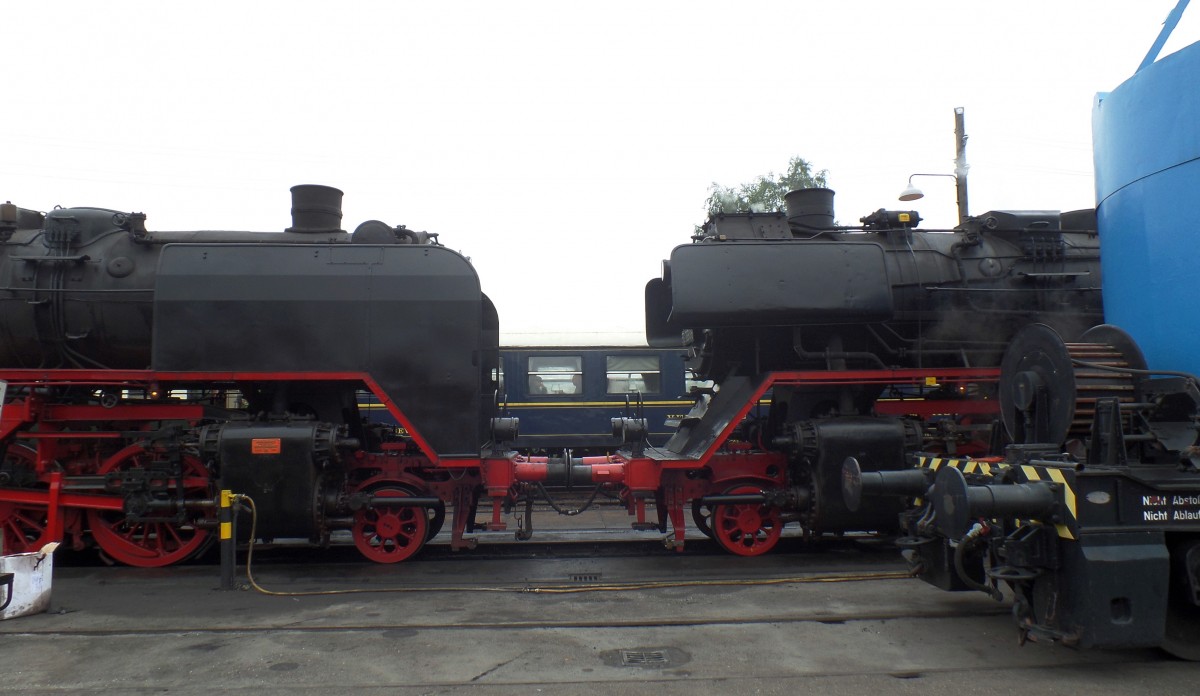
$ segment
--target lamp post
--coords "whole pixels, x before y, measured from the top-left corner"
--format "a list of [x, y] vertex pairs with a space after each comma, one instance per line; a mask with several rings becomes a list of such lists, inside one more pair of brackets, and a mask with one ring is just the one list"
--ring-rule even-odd
[[967, 138], [965, 131], [963, 107], [955, 107], [955, 127], [956, 147], [955, 174], [947, 174], [916, 173], [909, 176], [907, 188], [899, 195], [899, 200], [904, 201], [918, 200], [924, 196], [923, 192], [912, 184], [912, 179], [919, 176], [934, 177], [950, 177], [956, 180], [957, 205], [960, 225], [964, 223], [969, 215], [968, 210], [967, 175], [968, 168], [965, 151]]

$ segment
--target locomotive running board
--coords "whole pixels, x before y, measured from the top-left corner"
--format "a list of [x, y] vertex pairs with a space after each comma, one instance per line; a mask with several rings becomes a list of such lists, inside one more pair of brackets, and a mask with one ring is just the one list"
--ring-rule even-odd
[[754, 394], [759, 392], [761, 380], [757, 382], [745, 377], [733, 377], [722, 382], [720, 391], [714, 396], [703, 395], [682, 421], [677, 431], [659, 453], [651, 450], [646, 453], [654, 459], [682, 459], [699, 460], [709, 453], [718, 439], [728, 435], [729, 426], [745, 416], [744, 407], [751, 403]]

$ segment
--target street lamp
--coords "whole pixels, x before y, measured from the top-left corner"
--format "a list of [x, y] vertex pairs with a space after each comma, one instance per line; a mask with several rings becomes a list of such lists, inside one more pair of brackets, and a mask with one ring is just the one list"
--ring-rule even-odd
[[918, 176], [927, 177], [946, 177], [958, 179], [955, 175], [949, 174], [918, 173], [909, 175], [907, 188], [899, 195], [899, 201], [911, 201], [920, 199], [924, 197], [923, 191], [915, 186], [912, 181], [913, 178]]
[[912, 179], [918, 176], [947, 177], [954, 178], [956, 182], [957, 204], [959, 216], [959, 225], [965, 223], [968, 215], [967, 180], [968, 166], [966, 162], [965, 148], [967, 137], [965, 133], [964, 116], [964, 107], [955, 107], [955, 125], [956, 149], [955, 174], [940, 174], [918, 173], [910, 175], [907, 188], [900, 195], [898, 200], [905, 201], [918, 200], [924, 196], [923, 192], [912, 184]]

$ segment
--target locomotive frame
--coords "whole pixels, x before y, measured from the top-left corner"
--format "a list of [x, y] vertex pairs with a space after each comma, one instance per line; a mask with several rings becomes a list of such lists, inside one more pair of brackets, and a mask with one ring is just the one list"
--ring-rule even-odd
[[[285, 485], [305, 468], [288, 448], [297, 432], [311, 438], [310, 420], [268, 423], [241, 443], [251, 456], [253, 474], [228, 464], [234, 458], [206, 437], [202, 424], [213, 421], [213, 401], [222, 402], [240, 387], [278, 382], [349, 383], [362, 386], [382, 400], [388, 396], [366, 373], [240, 373], [48, 370], [5, 370], [11, 399], [0, 415], [0, 436], [7, 444], [6, 486], [0, 488], [9, 551], [22, 551], [65, 536], [79, 549], [86, 545], [85, 532], [114, 560], [137, 566], [171, 565], [201, 552], [216, 521], [213, 497], [236, 480], [285, 496], [279, 501], [260, 493], [256, 499], [268, 522], [259, 529], [268, 538], [294, 529], [270, 517], [309, 514], [288, 508], [286, 496], [305, 495], [323, 497], [311, 512], [321, 520], [311, 526], [313, 542], [327, 542], [331, 531], [352, 528], [365, 556], [379, 562], [395, 562], [411, 556], [440, 529], [447, 502], [454, 509], [451, 548], [472, 548], [475, 510], [484, 499], [490, 504], [489, 531], [506, 530], [502, 514], [530, 483], [565, 484], [566, 478], [619, 487], [638, 528], [671, 531], [670, 546], [683, 551], [687, 505], [708, 506], [717, 520], [742, 519], [722, 536], [732, 552], [755, 556], [775, 546], [783, 521], [775, 508], [795, 507], [809, 495], [787, 490], [786, 458], [734, 437], [746, 416], [769, 391], [782, 387], [875, 384], [980, 384], [995, 378], [995, 369], [945, 369], [937, 371], [914, 370], [772, 373], [726, 411], [721, 429], [708, 437], [704, 449], [684, 458], [657, 451], [560, 460], [515, 454], [500, 446], [491, 457], [440, 456], [393, 401], [388, 410], [409, 434], [403, 441], [380, 442], [369, 451], [326, 434], [328, 446], [355, 448], [336, 473], [346, 484], [335, 491]], [[100, 395], [92, 404], [57, 403], [35, 393], [48, 387]], [[201, 461], [219, 451], [227, 460], [226, 480], [218, 480]], [[172, 391], [207, 391], [209, 403], [171, 399]], [[914, 400], [912, 411], [945, 410], [946, 402]], [[386, 531], [370, 523], [386, 513], [404, 518]], [[390, 508], [426, 509], [428, 517]], [[199, 433], [193, 442], [179, 436], [184, 430]], [[658, 510], [659, 520], [648, 520], [648, 506]], [[319, 467], [328, 476], [334, 470], [327, 461]], [[389, 497], [412, 497], [413, 501], [383, 500]], [[273, 486], [264, 485], [262, 476], [273, 477]], [[886, 525], [889, 515], [873, 517]]]

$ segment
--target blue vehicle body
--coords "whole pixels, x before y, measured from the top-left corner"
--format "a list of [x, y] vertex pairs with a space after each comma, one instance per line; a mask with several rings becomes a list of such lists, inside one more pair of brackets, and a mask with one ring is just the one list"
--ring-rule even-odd
[[1093, 112], [1093, 134], [1098, 228], [1101, 240], [1102, 279], [1106, 322], [1122, 327], [1138, 342], [1151, 369], [1200, 372], [1200, 304], [1196, 300], [1196, 251], [1200, 246], [1200, 222], [1196, 216], [1196, 198], [1200, 184], [1200, 106], [1200, 44], [1195, 44], [1148, 64], [1110, 93], [1098, 94]]
[[646, 418], [650, 445], [663, 445], [675, 431], [679, 421], [692, 407], [695, 398], [688, 391], [699, 382], [689, 381], [682, 350], [629, 347], [593, 347], [508, 347], [501, 350], [502, 377], [499, 391], [508, 415], [520, 418], [520, 434], [514, 445], [521, 451], [552, 453], [568, 449], [577, 454], [615, 450], [621, 443], [612, 432], [611, 419], [627, 416]]

